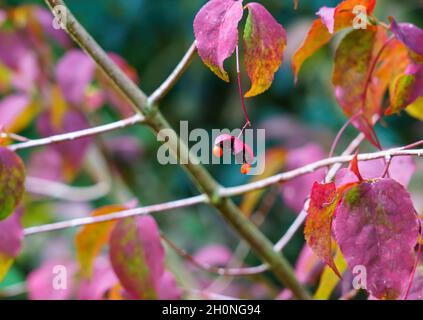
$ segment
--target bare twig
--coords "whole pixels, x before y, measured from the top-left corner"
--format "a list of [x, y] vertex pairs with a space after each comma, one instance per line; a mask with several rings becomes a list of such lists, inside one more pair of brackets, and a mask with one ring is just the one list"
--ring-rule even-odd
[[68, 141], [70, 141], [86, 137], [93, 136], [104, 133], [133, 126], [136, 124], [142, 123], [145, 121], [145, 117], [139, 114], [135, 114], [129, 118], [108, 124], [95, 127], [78, 131], [71, 132], [52, 136], [40, 139], [28, 140], [30, 141], [10, 145], [8, 148], [13, 151], [42, 146]]
[[167, 94], [173, 87], [177, 82], [186, 70], [190, 64], [195, 55], [196, 51], [196, 46], [195, 41], [187, 51], [184, 56], [176, 67], [166, 80], [148, 97], [148, 105], [154, 105], [160, 100], [167, 95]]

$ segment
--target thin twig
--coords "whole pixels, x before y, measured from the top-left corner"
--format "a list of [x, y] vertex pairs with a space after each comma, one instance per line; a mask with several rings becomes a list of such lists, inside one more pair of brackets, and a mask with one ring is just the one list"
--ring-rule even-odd
[[195, 41], [187, 51], [184, 56], [176, 67], [169, 76], [148, 98], [147, 104], [154, 105], [164, 97], [167, 95], [167, 94], [173, 87], [184, 73], [188, 67], [191, 63], [194, 57], [197, 50]]
[[133, 126], [136, 124], [144, 123], [145, 119], [143, 115], [136, 114], [128, 118], [118, 121], [112, 123], [78, 131], [71, 132], [52, 136], [40, 139], [36, 139], [25, 142], [13, 144], [8, 146], [9, 149], [13, 151], [42, 146], [68, 141], [70, 141], [86, 137], [93, 136], [104, 133]]

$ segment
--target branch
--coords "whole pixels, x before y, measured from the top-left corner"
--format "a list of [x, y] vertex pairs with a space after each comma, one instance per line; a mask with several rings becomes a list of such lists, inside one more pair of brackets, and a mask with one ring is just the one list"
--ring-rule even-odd
[[[122, 211], [101, 216], [81, 218], [50, 224], [32, 227], [25, 229], [25, 235], [28, 235], [63, 229], [125, 218], [132, 216], [143, 215], [167, 211], [209, 202], [209, 198], [205, 193], [194, 197], [148, 206]], [[229, 188], [221, 188], [218, 196], [224, 198], [236, 196], [268, 187], [281, 182], [290, 180], [303, 175], [311, 173], [317, 169], [338, 163], [349, 163], [355, 156], [349, 155], [342, 156], [321, 160], [294, 170], [275, 175], [252, 183]], [[405, 150], [401, 148], [395, 148], [384, 151], [357, 155], [360, 161], [365, 161], [387, 157], [402, 156], [423, 156], [423, 149], [419, 149]], [[277, 247], [283, 247], [286, 240], [282, 239]]]
[[25, 142], [13, 144], [7, 147], [11, 150], [14, 151], [30, 148], [58, 143], [68, 141], [70, 141], [86, 137], [93, 136], [104, 133], [132, 126], [136, 124], [144, 123], [145, 117], [139, 114], [135, 114], [129, 118], [108, 124], [95, 127], [78, 131], [71, 132], [52, 136], [40, 139], [32, 140]]
[[160, 100], [166, 96], [167, 94], [173, 87], [184, 73], [192, 61], [194, 57], [197, 50], [195, 41], [190, 47], [182, 59], [173, 71], [169, 76], [148, 98], [148, 105], [154, 105]]

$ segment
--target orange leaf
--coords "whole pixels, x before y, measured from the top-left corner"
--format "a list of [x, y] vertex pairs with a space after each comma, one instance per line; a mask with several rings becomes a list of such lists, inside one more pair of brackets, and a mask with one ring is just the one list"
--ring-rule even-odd
[[301, 47], [296, 52], [292, 61], [292, 66], [296, 81], [297, 81], [299, 72], [304, 62], [318, 50], [331, 40], [334, 34], [348, 27], [352, 27], [353, 21], [356, 16], [353, 12], [355, 6], [361, 5], [367, 8], [367, 14], [371, 14], [373, 11], [377, 0], [346, 0], [339, 4], [334, 11], [333, 20], [334, 32], [331, 34], [327, 27], [324, 23], [322, 17], [315, 20]]

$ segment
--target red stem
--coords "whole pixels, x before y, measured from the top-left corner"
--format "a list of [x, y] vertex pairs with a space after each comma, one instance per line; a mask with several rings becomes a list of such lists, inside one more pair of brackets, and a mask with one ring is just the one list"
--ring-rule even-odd
[[244, 115], [246, 120], [246, 126], [250, 126], [251, 125], [246, 108], [242, 86], [240, 70], [239, 55], [239, 49], [237, 44], [236, 49], [236, 59], [237, 73], [239, 92]]
[[329, 155], [329, 158], [332, 158], [335, 152], [337, 145], [338, 144], [340, 139], [342, 136], [342, 135], [349, 125], [360, 116], [361, 116], [363, 112], [361, 110], [360, 112], [356, 114], [347, 121], [339, 131], [336, 136], [331, 147]]

